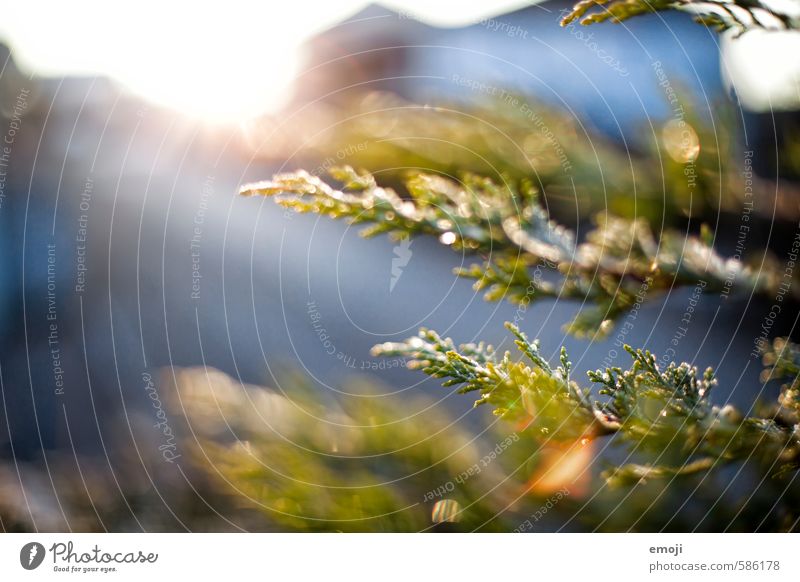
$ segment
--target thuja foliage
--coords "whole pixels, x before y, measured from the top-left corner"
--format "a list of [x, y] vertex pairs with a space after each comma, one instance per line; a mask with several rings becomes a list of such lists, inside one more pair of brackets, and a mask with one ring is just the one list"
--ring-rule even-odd
[[[423, 329], [418, 336], [402, 343], [385, 343], [373, 349], [376, 355], [409, 357], [410, 367], [420, 369], [433, 377], [445, 379], [444, 386], [459, 386], [459, 392], [480, 394], [474, 405], [490, 404], [496, 414], [549, 439], [573, 441], [619, 434], [619, 441], [652, 458], [652, 464], [629, 464], [606, 471], [604, 475], [610, 485], [630, 484], [651, 479], [703, 472], [722, 464], [756, 459], [776, 475], [795, 469], [800, 458], [800, 427], [797, 416], [800, 405], [798, 394], [799, 353], [796, 347], [783, 342], [767, 353], [767, 361], [773, 363], [765, 379], [779, 376], [792, 378], [792, 383], [784, 387], [780, 401], [781, 415], [745, 416], [731, 406], [715, 407], [708, 398], [717, 382], [711, 367], [700, 373], [694, 365], [671, 363], [662, 370], [651, 352], [624, 346], [633, 361], [628, 369], [613, 367], [588, 373], [589, 385], [582, 385], [570, 376], [571, 364], [565, 349], [561, 349], [560, 366], [554, 367], [541, 355], [538, 341], [531, 342], [515, 325], [507, 324], [524, 359], [513, 359], [508, 351], [501, 356], [490, 346], [482, 344], [456, 345], [432, 331]], [[679, 461], [676, 465], [667, 464], [672, 459]]]
[[[360, 93], [331, 111], [317, 103], [321, 111], [293, 123], [288, 146], [326, 161], [306, 167], [312, 174], [325, 177], [325, 170], [344, 158], [349, 165], [380, 173], [382, 185], [398, 186], [403, 181], [405, 168], [425, 168], [427, 172], [456, 177], [466, 171], [501, 182], [534, 179], [536, 188], [546, 195], [545, 205], [555, 215], [580, 218], [605, 209], [625, 218], [644, 218], [680, 228], [687, 219], [715, 221], [720, 212], [740, 213], [744, 202], [740, 152], [736, 145], [737, 112], [726, 102], [702, 104], [674, 78], [673, 93], [664, 95], [663, 101], [677, 117], [650, 121], [654, 126], [642, 125], [641, 131], [612, 138], [589, 123], [534, 96], [505, 92], [497, 96], [471, 95], [468, 102], [442, 102], [434, 106], [409, 101], [387, 92]], [[793, 173], [792, 156], [786, 156], [787, 170]], [[758, 204], [754, 212], [772, 212]], [[678, 99], [679, 112], [669, 99]], [[763, 200], [770, 199], [765, 185]], [[760, 184], [753, 185], [761, 195]], [[387, 126], [392, 130], [387, 140]]]
[[[332, 178], [344, 185], [339, 189], [304, 171], [277, 175], [270, 181], [247, 185], [241, 191], [246, 195], [273, 196], [279, 204], [298, 212], [311, 212], [368, 226], [361, 233], [368, 237], [386, 233], [396, 238], [430, 234], [459, 251], [479, 256], [481, 260], [469, 267], [457, 270], [457, 274], [474, 280], [476, 289], [485, 291], [487, 301], [506, 299], [526, 305], [542, 298], [582, 300], [584, 308], [568, 326], [568, 331], [580, 337], [603, 337], [611, 331], [615, 320], [627, 312], [645, 290], [649, 296], [683, 285], [694, 285], [703, 279], [707, 291], [739, 290], [743, 293], [774, 294], [781, 277], [769, 266], [754, 269], [737, 260], [725, 259], [713, 251], [710, 235], [688, 236], [667, 229], [657, 238], [645, 221], [599, 214], [595, 225], [579, 243], [575, 233], [553, 221], [539, 201], [539, 191], [528, 181], [498, 183], [485, 177], [465, 173], [461, 181], [423, 172], [414, 173], [406, 182], [407, 197], [390, 188], [379, 186], [371, 174], [343, 167], [330, 170]], [[551, 271], [551, 278], [535, 277], [535, 270]]]
[[[567, 329], [577, 335], [599, 337], [610, 331], [614, 321], [629, 309], [643, 287], [652, 293], [703, 280], [707, 290], [737, 289], [749, 293], [774, 293], [778, 278], [770, 269], [755, 270], [736, 260], [726, 260], [713, 250], [709, 233], [688, 237], [666, 230], [656, 237], [645, 222], [602, 215], [581, 243], [576, 234], [552, 221], [539, 202], [537, 190], [527, 183], [499, 183], [469, 173], [460, 181], [420, 172], [408, 178], [405, 195], [378, 185], [371, 174], [344, 167], [330, 171], [339, 188], [303, 171], [275, 176], [273, 180], [243, 187], [244, 194], [272, 196], [282, 205], [297, 212], [311, 212], [366, 225], [365, 236], [385, 234], [395, 237], [430, 235], [460, 251], [479, 256], [482, 261], [457, 273], [474, 279], [490, 300], [532, 301], [544, 297], [582, 300], [585, 307]], [[701, 372], [684, 362], [660, 368], [653, 353], [625, 346], [633, 361], [627, 370], [615, 367], [589, 373], [587, 384], [571, 376], [572, 364], [562, 348], [559, 365], [553, 367], [541, 354], [538, 344], [510, 323], [522, 360], [482, 343], [458, 345], [426, 328], [409, 341], [375, 346], [374, 355], [408, 357], [411, 368], [417, 368], [462, 392], [477, 392], [476, 405], [489, 405], [500, 418], [546, 442], [585, 443], [606, 438], [629, 449], [646, 462], [626, 463], [603, 472], [609, 486], [628, 486], [692, 475], [704, 475], [729, 463], [756, 463], [765, 476], [778, 478], [796, 470], [800, 451], [796, 415], [796, 377], [784, 392], [774, 411], [765, 406], [748, 416], [729, 405], [715, 407], [708, 396], [716, 383], [712, 369]], [[773, 378], [791, 376], [798, 366], [795, 348], [778, 342], [765, 357]], [[535, 278], [533, 268], [550, 268], [553, 278]]]
[[[784, 382], [776, 405], [771, 411], [775, 421], [793, 432], [796, 439], [800, 438], [800, 346], [787, 341], [781, 338], [776, 338], [771, 346], [767, 346], [764, 350], [764, 363], [767, 367], [762, 373], [762, 380], [766, 382], [773, 380]], [[794, 459], [794, 468], [800, 468], [800, 459]]]
[[183, 443], [188, 461], [217, 482], [216, 497], [235, 496], [239, 505], [254, 509], [273, 529], [297, 531], [393, 532], [434, 530], [444, 524], [465, 530], [510, 531], [520, 519], [515, 512], [505, 512], [504, 500], [518, 495], [525, 482], [504, 470], [503, 462], [485, 463], [461, 479], [456, 478], [508, 437], [488, 432], [480, 439], [462, 429], [424, 399], [405, 397], [402, 402], [381, 396], [369, 385], [350, 384], [354, 397], [325, 402], [303, 377], [281, 378], [281, 393], [254, 386], [245, 386], [216, 370], [187, 369], [175, 377], [176, 414], [186, 419], [192, 438]]
[[[440, 140], [406, 143], [401, 135], [419, 135], [404, 125], [398, 140], [378, 140], [382, 145], [355, 156], [357, 163], [377, 168], [397, 159], [396, 167], [427, 167], [434, 171], [411, 171], [399, 182], [397, 173], [387, 169], [388, 183], [379, 184], [372, 173], [347, 166], [279, 174], [271, 180], [242, 187], [242, 194], [268, 196], [292, 211], [322, 215], [364, 225], [363, 236], [387, 235], [395, 239], [429, 235], [476, 260], [456, 274], [471, 279], [490, 301], [507, 300], [526, 305], [541, 299], [569, 299], [581, 302], [581, 311], [566, 329], [575, 335], [595, 339], [605, 337], [619, 319], [641, 301], [682, 286], [702, 284], [705, 292], [776, 295], [783, 275], [769, 260], [755, 268], [738, 259], [726, 259], [713, 249], [713, 236], [705, 227], [695, 236], [666, 227], [657, 232], [635, 211], [626, 216], [599, 213], [588, 232], [574, 231], [552, 220], [543, 193], [569, 184], [584, 194], [597, 186], [588, 176], [598, 161], [574, 143], [567, 154], [553, 128], [570, 128], [558, 115], [546, 119], [515, 99], [506, 126], [523, 134], [524, 152], [496, 139], [484, 144], [493, 168], [469, 173], [474, 161], [462, 165], [457, 148], [440, 157], [441, 143], [456, 143], [486, 134], [472, 118], [458, 121], [458, 112], [446, 110], [456, 121], [429, 125], [425, 110], [404, 106], [381, 108], [398, 125], [418, 123], [424, 132], [444, 132]], [[611, 491], [630, 491], [616, 504], [636, 507], [634, 519], [604, 505], [593, 528], [644, 529], [655, 514], [659, 529], [678, 527], [676, 515], [661, 515], [655, 507], [674, 494], [668, 485], [677, 479], [694, 482], [692, 494], [676, 500], [680, 512], [695, 493], [717, 504], [729, 494], [730, 484], [717, 487], [729, 464], [757, 467], [755, 485], [735, 510], [718, 509], [719, 523], [709, 518], [710, 510], [690, 527], [737, 528], [794, 530], [799, 522], [796, 491], [790, 487], [799, 468], [798, 381], [800, 349], [781, 339], [764, 349], [765, 381], [784, 380], [778, 400], [755, 404], [745, 414], [729, 404], [714, 405], [710, 396], [717, 383], [714, 371], [683, 363], [660, 364], [651, 352], [624, 346], [632, 360], [627, 369], [610, 366], [577, 379], [565, 348], [555, 365], [542, 356], [539, 346], [514, 325], [506, 324], [514, 337], [519, 354], [501, 353], [483, 342], [458, 345], [427, 328], [407, 341], [375, 346], [374, 356], [405, 357], [410, 365], [463, 393], [475, 393], [475, 406], [488, 407], [518, 433], [531, 437], [523, 442], [570, 451], [595, 443], [628, 448], [628, 458], [603, 472], [605, 483], [578, 511], [585, 519]], [[620, 21], [645, 12], [675, 8], [695, 11], [704, 23], [720, 29], [797, 28], [793, 18], [778, 18], [777, 24], [762, 19], [762, 3], [733, 0], [720, 10], [705, 10], [706, 3], [651, 0], [591, 1], [579, 3], [564, 22]], [[687, 162], [704, 162], [697, 154], [721, 157], [721, 151], [674, 148], [665, 127], [664, 140], [679, 176]], [[681, 178], [651, 189], [644, 171], [644, 189], [679, 195]], [[508, 479], [515, 483], [529, 466], [524, 454]], [[369, 139], [373, 130], [359, 126], [345, 136]], [[639, 182], [622, 182], [619, 191], [628, 194]], [[530, 493], [540, 480], [529, 479], [522, 490]], [[616, 170], [614, 154], [600, 164]], [[386, 126], [367, 117], [362, 125]], [[757, 506], [756, 499], [766, 500], [766, 510]], [[484, 495], [470, 501], [478, 507]], [[332, 180], [319, 178], [327, 171]], [[485, 517], [476, 509], [478, 522]], [[531, 123], [542, 132], [531, 132]]]
[[797, 10], [792, 13], [770, 3], [757, 0], [720, 0], [716, 1], [696, 0], [583, 0], [575, 5], [572, 11], [563, 18], [561, 26], [566, 26], [577, 20], [586, 25], [607, 21], [619, 23], [635, 16], [667, 10], [679, 10], [695, 15], [695, 20], [719, 31], [734, 30], [740, 33], [753, 29], [791, 30], [800, 28], [800, 21]]

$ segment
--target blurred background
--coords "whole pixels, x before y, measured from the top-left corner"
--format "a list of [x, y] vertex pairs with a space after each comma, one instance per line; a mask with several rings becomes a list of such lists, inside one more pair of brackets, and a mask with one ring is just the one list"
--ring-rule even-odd
[[[394, 361], [371, 358], [372, 344], [408, 338], [422, 325], [460, 342], [486, 340], [508, 348], [503, 322], [519, 316], [514, 305], [488, 303], [452, 270], [470, 260], [425, 238], [402, 247], [385, 238], [362, 240], [355, 227], [313, 216], [287, 214], [270, 200], [238, 197], [241, 184], [301, 167], [322, 177], [330, 166], [347, 164], [371, 170], [391, 186], [410, 168], [455, 174], [465, 170], [535, 180], [553, 217], [582, 233], [598, 211], [649, 218], [654, 227], [694, 232], [709, 223], [719, 252], [735, 253], [743, 208], [754, 203], [743, 255], [757, 263], [786, 256], [798, 225], [800, 66], [797, 33], [753, 33], [734, 40], [697, 25], [685, 14], [661, 13], [614, 25], [559, 27], [567, 2], [346, 2], [193, 4], [189, 3], [0, 3], [0, 238], [0, 335], [0, 524], [5, 530], [122, 530], [325, 529], [333, 517], [367, 530], [422, 529], [436, 523], [424, 494], [470, 467], [469, 447], [495, 446], [493, 420], [463, 397]], [[749, 356], [771, 302], [751, 297], [702, 296], [674, 358], [719, 369], [718, 400], [748, 409], [760, 394], [759, 363]], [[614, 340], [593, 343], [569, 338], [561, 329], [580, 306], [569, 302], [540, 303], [523, 313], [520, 326], [552, 356], [566, 344], [581, 374], [609, 359]], [[648, 299], [625, 341], [664, 355], [691, 300], [691, 288]], [[412, 447], [432, 470], [416, 479], [409, 459], [387, 468], [355, 444], [363, 437], [337, 431], [358, 418], [382, 419], [387, 447]], [[514, 529], [513, 493], [475, 512], [473, 525]], [[341, 473], [353, 488], [383, 486], [360, 512], [327, 495]], [[547, 518], [542, 529], [593, 529], [578, 486], [566, 515]], [[269, 462], [249, 466], [244, 433], [270, 429]], [[703, 526], [703, 512], [677, 503], [655, 527]], [[509, 481], [486, 470], [469, 494], [475, 501]], [[609, 452], [597, 449], [576, 462], [588, 479]], [[693, 134], [690, 153], [676, 145], [675, 120], [686, 120]], [[202, 444], [204, 438], [245, 443], [238, 467], [230, 450]], [[796, 307], [776, 321], [771, 335], [789, 334], [795, 327]], [[411, 428], [425, 416], [427, 427], [442, 423], [442, 444]], [[328, 467], [328, 457], [349, 448], [348, 466]], [[627, 355], [616, 349], [611, 360], [624, 365]], [[512, 516], [501, 524], [493, 517], [508, 509]], [[523, 462], [509, 455], [511, 475]], [[202, 430], [185, 419], [197, 414]]]

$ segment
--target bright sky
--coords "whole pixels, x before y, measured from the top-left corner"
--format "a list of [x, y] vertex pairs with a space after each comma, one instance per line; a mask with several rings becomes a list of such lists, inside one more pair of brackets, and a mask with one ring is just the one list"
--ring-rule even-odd
[[[364, 0], [259, 0], [255, 1], [229, 0], [211, 3], [140, 0], [29, 1], [0, 0], [0, 40], [11, 45], [16, 60], [24, 69], [46, 75], [98, 74], [111, 76], [151, 100], [207, 119], [235, 121], [281, 106], [287, 96], [287, 88], [297, 69], [297, 47], [313, 34], [344, 19], [370, 3]], [[386, 0], [384, 6], [408, 12], [439, 26], [458, 26], [525, 5], [525, 0]]]
[[752, 31], [734, 40], [725, 37], [722, 44], [724, 61], [723, 78], [735, 87], [739, 100], [750, 110], [765, 112], [774, 109], [797, 109], [800, 102], [800, 34], [796, 32], [774, 32]]

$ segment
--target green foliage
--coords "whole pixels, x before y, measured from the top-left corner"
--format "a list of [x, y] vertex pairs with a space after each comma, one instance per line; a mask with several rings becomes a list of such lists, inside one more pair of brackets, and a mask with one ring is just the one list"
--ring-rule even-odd
[[415, 175], [405, 183], [412, 199], [404, 199], [390, 188], [379, 187], [372, 176], [366, 172], [359, 174], [349, 167], [331, 168], [330, 175], [344, 184], [344, 191], [335, 189], [318, 178], [303, 171], [275, 176], [272, 181], [248, 185], [242, 188], [242, 194], [275, 196], [278, 203], [297, 212], [313, 212], [335, 218], [346, 218], [353, 224], [368, 223], [372, 225], [361, 233], [367, 237], [388, 233], [398, 238], [422, 234], [439, 235], [456, 249], [487, 253], [527, 245], [541, 255], [552, 260], [561, 260], [573, 254], [574, 242], [570, 233], [552, 223], [535, 201], [535, 191], [529, 187], [518, 190], [496, 185], [488, 179], [466, 174], [463, 185], [443, 177], [424, 173]]
[[652, 353], [625, 346], [633, 361], [630, 369], [611, 368], [589, 372], [588, 376], [601, 400], [591, 400], [592, 389], [580, 386], [570, 378], [571, 365], [562, 347], [561, 366], [554, 368], [541, 356], [538, 342], [532, 342], [512, 324], [506, 324], [516, 338], [517, 348], [530, 362], [514, 361], [508, 351], [499, 359], [491, 346], [468, 344], [456, 347], [450, 339], [443, 339], [433, 332], [423, 329], [418, 336], [402, 343], [385, 343], [374, 348], [375, 355], [402, 356], [410, 359], [410, 365], [434, 377], [446, 379], [444, 386], [460, 385], [463, 393], [477, 391], [481, 394], [475, 405], [490, 404], [497, 415], [517, 423], [523, 422], [529, 429], [550, 439], [572, 441], [582, 438], [592, 439], [611, 434], [635, 452], [650, 456], [651, 464], [630, 464], [607, 471], [605, 476], [610, 485], [626, 485], [651, 479], [702, 472], [725, 463], [756, 459], [775, 474], [793, 470], [800, 455], [800, 435], [796, 428], [779, 423], [768, 417], [745, 417], [732, 406], [716, 407], [709, 402], [709, 395], [716, 381], [710, 368], [700, 375], [697, 368], [684, 363], [660, 369]]
[[445, 379], [444, 386], [459, 386], [460, 393], [479, 392], [475, 405], [490, 404], [496, 415], [519, 424], [535, 423], [531, 427], [539, 433], [561, 439], [574, 439], [601, 431], [602, 427], [595, 427], [595, 412], [589, 400], [589, 395], [581, 390], [570, 378], [571, 364], [562, 350], [562, 366], [553, 369], [540, 353], [538, 342], [529, 342], [525, 334], [511, 324], [506, 325], [515, 335], [518, 348], [529, 359], [529, 364], [512, 360], [508, 351], [499, 359], [493, 347], [482, 344], [464, 344], [456, 348], [451, 339], [443, 339], [433, 331], [422, 329], [418, 336], [403, 343], [387, 343], [374, 347], [373, 356], [400, 356], [410, 358], [409, 368], [418, 369], [431, 376]]
[[[685, 217], [713, 221], [721, 210], [739, 213], [742, 203], [741, 157], [734, 134], [739, 119], [728, 102], [696, 103], [690, 90], [683, 88], [669, 70], [675, 94], [664, 94], [664, 105], [674, 113], [671, 119], [649, 119], [635, 138], [626, 134], [624, 145], [569, 112], [537, 100], [534, 96], [501, 92], [501, 88], [488, 86], [496, 94], [488, 97], [477, 93], [466, 103], [443, 104], [437, 107], [410, 102], [388, 93], [358, 94], [352, 101], [358, 105], [323, 110], [298, 120], [287, 137], [292, 146], [326, 161], [309, 172], [324, 178], [325, 169], [343, 159], [352, 166], [380, 173], [383, 185], [398, 186], [408, 168], [423, 168], [436, 175], [455, 176], [470, 173], [488, 177], [496, 182], [532, 180], [551, 214], [572, 220], [608, 210], [621, 217], [665, 221], [666, 225], [683, 226]], [[679, 118], [697, 146], [688, 151], [683, 138], [674, 131]]]
[[422, 531], [435, 527], [442, 517], [434, 514], [437, 501], [447, 502], [447, 525], [464, 530], [508, 531], [515, 526], [513, 515], [503, 515], [500, 499], [522, 486], [518, 479], [504, 470], [501, 462], [483, 465], [466, 478], [455, 480], [464, 470], [475, 465], [495, 444], [490, 439], [509, 439], [489, 431], [480, 439], [462, 430], [423, 399], [404, 399], [403, 403], [380, 394], [371, 386], [352, 382], [353, 396], [337, 402], [323, 400], [302, 377], [285, 378], [282, 393], [255, 386], [243, 386], [217, 370], [182, 370], [177, 377], [175, 411], [184, 417], [192, 437], [181, 443], [192, 464], [215, 479], [218, 496], [233, 496], [260, 514], [278, 531], [316, 531], [379, 532]]
[[[278, 175], [270, 181], [243, 186], [242, 194], [272, 196], [280, 205], [298, 212], [312, 212], [358, 224], [369, 224], [361, 234], [368, 237], [386, 233], [396, 238], [429, 234], [458, 250], [481, 255], [484, 261], [456, 272], [475, 281], [476, 290], [485, 290], [486, 300], [507, 299], [523, 305], [544, 298], [575, 299], [590, 304], [568, 326], [568, 331], [580, 337], [603, 337], [610, 332], [615, 321], [643, 298], [683, 285], [693, 285], [705, 280], [707, 291], [719, 291], [732, 287], [744, 293], [773, 293], [780, 278], [772, 268], [752, 269], [739, 261], [722, 259], [712, 248], [707, 238], [688, 236], [667, 229], [658, 241], [644, 220], [630, 220], [603, 214], [596, 217], [596, 227], [588, 233], [584, 242], [577, 245], [575, 233], [551, 220], [539, 201], [538, 192], [528, 181], [497, 183], [488, 178], [465, 174], [460, 182], [438, 175], [416, 172], [406, 182], [407, 198], [390, 188], [379, 186], [371, 174], [346, 167], [331, 169], [331, 176], [344, 185], [341, 190], [304, 171]], [[551, 272], [551, 280], [534, 275], [537, 269]]]
[[775, 414], [777, 420], [790, 427], [794, 430], [796, 436], [800, 437], [800, 346], [781, 338], [776, 338], [770, 346], [766, 346], [763, 350], [763, 360], [766, 368], [762, 373], [762, 380], [765, 382], [773, 380], [778, 381], [786, 381], [781, 388], [781, 393], [778, 399], [779, 407]]
[[[583, 0], [575, 5], [571, 12], [562, 19], [561, 26], [566, 26], [577, 20], [586, 25], [607, 21], [619, 23], [636, 16], [666, 10], [679, 10], [691, 13], [696, 16], [695, 20], [718, 31], [734, 30], [741, 33], [751, 29], [800, 29], [800, 21], [797, 17], [759, 0], [723, 0], [717, 1], [697, 0]], [[598, 6], [598, 11], [590, 11]]]
[[[731, 156], [730, 139], [709, 132], [689, 108], [679, 103], [652, 142], [633, 155], [592, 134], [585, 144], [586, 128], [569, 117], [503, 92], [502, 102], [473, 115], [470, 111], [415, 106], [384, 95], [364, 99], [395, 99], [363, 115], [342, 115], [348, 121], [312, 132], [311, 147], [323, 152], [343, 151], [354, 165], [381, 171], [382, 185], [369, 171], [323, 164], [311, 173], [303, 171], [277, 175], [272, 180], [242, 187], [242, 194], [270, 196], [286, 208], [365, 225], [364, 236], [432, 236], [456, 250], [476, 256], [476, 263], [457, 271], [492, 301], [506, 300], [527, 306], [538, 299], [571, 299], [582, 302], [581, 311], [566, 329], [575, 335], [594, 339], [606, 336], [617, 320], [652, 296], [683, 286], [702, 286], [706, 292], [776, 295], [782, 274], [768, 259], [755, 269], [740, 260], [722, 258], [713, 248], [713, 235], [706, 226], [697, 237], [673, 230], [675, 215], [694, 216], [709, 209], [702, 204], [705, 193], [726, 193], [713, 211], [742, 209], [734, 171], [724, 169]], [[692, 502], [667, 486], [675, 479], [688, 480], [701, 495], [714, 496], [715, 504], [726, 495], [716, 487], [726, 464], [755, 467], [758, 484], [734, 513], [721, 510], [729, 526], [741, 518], [749, 530], [761, 528], [769, 518], [749, 506], [764, 496], [780, 516], [769, 521], [769, 528], [788, 530], [797, 528], [796, 493], [790, 488], [800, 459], [797, 386], [798, 350], [779, 341], [765, 357], [770, 378], [791, 376], [774, 405], [757, 405], [745, 415], [730, 405], [716, 406], [709, 399], [716, 380], [712, 369], [702, 372], [686, 363], [659, 366], [653, 353], [625, 346], [633, 361], [627, 369], [614, 367], [588, 373], [588, 383], [575, 380], [567, 353], [562, 347], [559, 365], [550, 365], [538, 345], [512, 324], [507, 324], [520, 354], [500, 353], [483, 342], [459, 345], [427, 328], [408, 341], [375, 346], [373, 355], [408, 358], [410, 369], [418, 369], [462, 393], [475, 393], [475, 407], [489, 408], [523, 437], [523, 446], [513, 454], [518, 467], [510, 473], [537, 473], [541, 449], [582, 450], [584, 464], [595, 441], [627, 449], [628, 459], [603, 473], [605, 482], [580, 509], [590, 515], [599, 506], [605, 513], [591, 527], [636, 528], [653, 519], [661, 530], [670, 525], [655, 507], [672, 497], [680, 509]], [[622, 21], [637, 14], [678, 7], [676, 2], [636, 0], [606, 1], [581, 2], [564, 22]], [[550, 210], [566, 198], [576, 201], [578, 219], [585, 216], [586, 200], [602, 200], [602, 208], [621, 211], [596, 214], [593, 227], [582, 237], [554, 220]], [[743, 30], [752, 24], [738, 11], [729, 20], [699, 11], [707, 24]], [[667, 217], [660, 232], [654, 232], [639, 205], [650, 200], [654, 214]], [[674, 125], [679, 121], [691, 131], [688, 147], [675, 138]], [[562, 481], [577, 482], [569, 463], [558, 458]], [[618, 498], [610, 512], [608, 501], [624, 488], [640, 496]], [[383, 509], [408, 500], [401, 497], [374, 502]], [[737, 2], [751, 14], [761, 10], [759, 2]], [[616, 510], [623, 505], [637, 508], [637, 518]], [[679, 9], [695, 10], [701, 3], [681, 2]], [[311, 505], [311, 498], [298, 491], [291, 496]], [[531, 491], [542, 477], [528, 476]], [[334, 180], [330, 183], [318, 177], [326, 170]], [[697, 189], [686, 188], [690, 175]], [[396, 168], [429, 168], [427, 172]]]
[[757, 459], [772, 472], [778, 473], [788, 463], [793, 463], [800, 452], [800, 441], [795, 433], [768, 417], [745, 417], [731, 405], [713, 406], [707, 398], [716, 381], [710, 367], [700, 377], [696, 368], [684, 363], [676, 366], [673, 362], [662, 372], [651, 353], [626, 347], [635, 362], [627, 372], [616, 368], [588, 373], [591, 381], [602, 386], [600, 393], [611, 397], [600, 406], [602, 410], [618, 423], [626, 443], [662, 459], [678, 458], [679, 467], [628, 465], [605, 474], [612, 484], [621, 484], [648, 477], [684, 474], [707, 470], [719, 464]]

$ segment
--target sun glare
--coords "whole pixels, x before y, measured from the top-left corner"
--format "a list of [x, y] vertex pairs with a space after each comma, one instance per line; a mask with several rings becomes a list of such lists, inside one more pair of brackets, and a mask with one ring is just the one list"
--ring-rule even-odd
[[137, 54], [124, 69], [128, 72], [123, 76], [121, 67], [119, 79], [133, 91], [155, 102], [180, 111], [188, 115], [218, 122], [235, 122], [277, 110], [291, 97], [292, 83], [298, 69], [298, 47], [289, 39], [246, 34], [240, 37], [223, 39], [219, 35], [198, 33], [197, 28], [188, 28], [175, 32], [162, 47], [149, 49], [145, 58]]
[[11, 43], [16, 58], [25, 69], [40, 75], [108, 75], [148, 100], [209, 121], [237, 121], [277, 109], [289, 96], [292, 80], [297, 71], [298, 46], [314, 29], [308, 28], [296, 10], [281, 3], [239, 6], [235, 1], [212, 7], [196, 4], [143, 2], [135, 4], [92, 2], [79, 3], [85, 9], [78, 23], [72, 6], [67, 3], [48, 4], [46, 19], [22, 19], [2, 26], [3, 41]]
[[[9, 43], [17, 60], [25, 70], [41, 75], [108, 75], [145, 99], [209, 121], [236, 122], [278, 110], [290, 97], [292, 82], [298, 71], [299, 48], [309, 37], [347, 18], [368, 4], [369, 0], [258, 2], [234, 0], [211, 4], [181, 1], [125, 0], [110, 3], [104, 0], [50, 1], [13, 4], [0, 0], [0, 42]], [[427, 0], [389, 0], [386, 5], [445, 26], [461, 25], [502, 9], [523, 4], [525, 0], [499, 0], [492, 4], [454, 0], [431, 3]]]
[[[263, 113], [274, 112], [290, 98], [292, 82], [298, 71], [299, 47], [311, 36], [343, 20], [368, 4], [368, 0], [257, 2], [230, 0], [212, 5], [194, 2], [148, 0], [109, 2], [102, 0], [84, 0], [71, 3], [54, 0], [40, 3], [15, 3], [12, 9], [4, 10], [0, 26], [0, 41], [10, 43], [15, 57], [26, 70], [42, 75], [105, 75], [113, 78], [148, 100], [209, 121], [222, 122], [239, 122]], [[453, 0], [432, 4], [425, 0], [389, 0], [388, 5], [443, 25], [463, 24], [506, 6], [521, 4], [525, 0], [500, 0], [493, 8], [481, 2], [465, 3]]]

